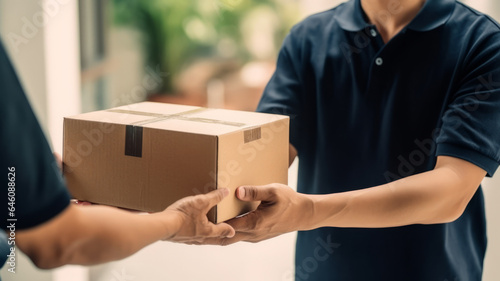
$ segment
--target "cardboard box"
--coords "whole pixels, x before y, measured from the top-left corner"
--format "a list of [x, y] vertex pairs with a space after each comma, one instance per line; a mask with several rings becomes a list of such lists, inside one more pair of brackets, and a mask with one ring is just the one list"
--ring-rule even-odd
[[289, 120], [287, 116], [169, 104], [146, 102], [105, 110], [82, 114], [64, 119], [64, 172], [69, 190], [74, 198], [96, 203], [150, 212], [161, 211], [180, 198], [225, 187], [230, 189], [230, 195], [209, 212], [209, 219], [213, 222], [221, 222], [254, 209], [257, 205], [243, 202], [234, 197], [235, 189], [241, 185], [259, 185], [273, 183], [287, 183], [288, 165]]

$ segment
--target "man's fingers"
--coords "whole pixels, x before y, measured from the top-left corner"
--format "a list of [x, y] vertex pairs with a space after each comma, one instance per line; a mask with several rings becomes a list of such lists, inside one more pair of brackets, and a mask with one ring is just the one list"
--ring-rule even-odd
[[230, 225], [238, 232], [243, 232], [250, 231], [254, 229], [255, 229], [257, 222], [257, 218], [255, 212], [254, 214], [255, 211], [247, 214], [243, 216], [232, 219], [226, 222], [226, 223]]
[[248, 238], [249, 238], [249, 235], [245, 233], [239, 233], [237, 232], [233, 237], [229, 238], [216, 238], [214, 237], [203, 240], [202, 244], [209, 245], [214, 245], [225, 246], [233, 244], [238, 242], [243, 241]]
[[220, 223], [213, 226], [213, 231], [211, 235], [209, 236], [215, 237], [226, 238], [230, 238], [234, 236], [235, 234], [236, 233], [234, 228], [228, 224], [226, 223]]
[[275, 192], [273, 188], [269, 186], [242, 186], [237, 189], [236, 194], [239, 199], [243, 201], [269, 201], [275, 194]]
[[226, 188], [222, 188], [210, 192], [206, 194], [205, 193], [206, 198], [208, 201], [208, 205], [206, 209], [207, 211], [211, 209], [212, 207], [216, 205], [220, 202], [229, 194], [229, 190]]

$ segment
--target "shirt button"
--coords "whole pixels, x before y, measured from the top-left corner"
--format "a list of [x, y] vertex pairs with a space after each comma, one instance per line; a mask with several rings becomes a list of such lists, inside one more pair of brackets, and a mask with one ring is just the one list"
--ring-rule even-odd
[[376, 58], [375, 62], [377, 66], [381, 66], [383, 63], [383, 59], [381, 57], [377, 57], [379, 58]]
[[370, 33], [372, 37], [376, 37], [377, 35], [377, 33], [375, 29], [371, 29], [370, 32]]

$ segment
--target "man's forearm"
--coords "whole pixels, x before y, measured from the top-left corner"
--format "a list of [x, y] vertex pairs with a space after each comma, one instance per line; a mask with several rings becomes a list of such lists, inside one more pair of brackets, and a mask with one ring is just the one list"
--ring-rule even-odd
[[305, 228], [310, 229], [327, 226], [338, 227], [363, 227], [368, 228], [393, 227], [414, 224], [424, 224], [445, 223], [455, 220], [460, 216], [479, 185], [481, 177], [485, 177], [483, 171], [476, 167], [470, 168], [475, 170], [475, 175], [467, 178], [460, 174], [455, 170], [445, 166], [431, 171], [409, 177], [383, 185], [365, 189], [341, 193], [325, 195], [308, 195], [312, 203], [312, 224]]
[[272, 184], [261, 186], [242, 186], [238, 188], [236, 194], [238, 199], [247, 202], [261, 202], [256, 210], [227, 222], [238, 232], [233, 238], [216, 240], [214, 243], [226, 245], [241, 241], [259, 242], [288, 232], [300, 230], [304, 231], [324, 227], [343, 227], [374, 228], [393, 227], [414, 224], [429, 224], [450, 222], [458, 218], [463, 212], [486, 174], [485, 170], [467, 161], [453, 157], [438, 155], [435, 168], [431, 171], [409, 177], [387, 184], [355, 191], [325, 195], [309, 195], [295, 192], [290, 187], [280, 184]]
[[69, 252], [70, 255], [68, 261], [69, 264], [94, 264], [121, 259], [127, 257], [148, 245], [159, 240], [166, 239], [174, 234], [180, 227], [176, 221], [174, 216], [166, 216], [159, 213], [153, 214], [139, 214], [102, 206], [93, 206], [81, 208], [83, 217], [80, 225], [93, 225], [88, 230], [88, 236], [93, 238], [92, 240], [83, 238], [80, 243], [73, 241], [74, 250]]
[[[33, 260], [36, 265], [42, 268], [51, 268], [67, 264], [77, 264], [90, 265], [119, 259], [129, 256], [145, 246], [161, 239], [166, 239], [169, 233], [175, 234], [177, 224], [175, 216], [160, 216], [159, 214], [143, 215], [132, 213], [114, 208], [102, 206], [89, 206], [83, 207], [71, 206], [61, 214], [59, 219], [48, 223], [53, 225], [43, 229], [44, 233], [37, 236], [36, 231], [43, 231], [36, 229], [32, 230], [23, 242], [24, 235], [20, 234], [19, 238], [21, 250], [32, 251], [27, 253]], [[48, 240], [42, 243], [35, 238]]]
[[221, 239], [234, 237], [235, 229], [226, 223], [212, 224], [207, 217], [207, 213], [230, 194], [228, 188], [220, 188], [208, 193], [183, 198], [168, 206], [164, 211], [153, 214], [139, 214], [104, 206], [80, 206], [70, 205], [62, 213], [43, 224], [30, 229], [19, 231], [16, 236], [19, 249], [26, 253], [39, 268], [52, 268], [67, 264], [75, 264], [90, 265], [119, 259], [127, 257], [153, 242], [160, 240], [192, 244], [205, 244], [212, 239], [217, 238]]

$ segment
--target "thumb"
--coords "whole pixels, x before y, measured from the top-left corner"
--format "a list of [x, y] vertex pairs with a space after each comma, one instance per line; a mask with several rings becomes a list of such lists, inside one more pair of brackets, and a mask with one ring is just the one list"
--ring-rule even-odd
[[213, 237], [232, 238], [235, 234], [236, 233], [233, 227], [226, 223], [220, 223], [213, 226]]
[[275, 194], [274, 189], [268, 186], [242, 186], [237, 189], [237, 190], [236, 194], [239, 199], [243, 201], [270, 201], [270, 200]]

